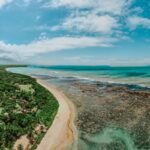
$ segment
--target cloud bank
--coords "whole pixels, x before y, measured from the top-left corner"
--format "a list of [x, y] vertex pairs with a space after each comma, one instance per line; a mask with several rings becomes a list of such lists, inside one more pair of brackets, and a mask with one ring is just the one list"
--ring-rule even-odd
[[94, 47], [98, 46], [101, 47], [105, 47], [112, 46], [112, 43], [117, 41], [115, 40], [117, 39], [107, 38], [103, 38], [85, 37], [55, 37], [57, 38], [48, 39], [37, 41], [27, 44], [15, 45], [17, 44], [8, 44], [2, 41], [0, 41], [0, 58], [13, 59], [17, 61], [24, 60], [29, 57], [33, 56], [37, 54], [63, 50], [81, 48], [90, 47]]
[[57, 9], [60, 7], [64, 7], [70, 10], [70, 15], [60, 24], [52, 28], [54, 31], [62, 29], [63, 30], [67, 30], [79, 32], [86, 32], [102, 34], [107, 34], [109, 35], [114, 33], [115, 35], [120, 30], [121, 24], [121, 18], [129, 13], [129, 8], [132, 4], [132, 0], [105, 0], [107, 1], [101, 0], [83, 0], [79, 1], [71, 0], [52, 0], [48, 6], [51, 8]]

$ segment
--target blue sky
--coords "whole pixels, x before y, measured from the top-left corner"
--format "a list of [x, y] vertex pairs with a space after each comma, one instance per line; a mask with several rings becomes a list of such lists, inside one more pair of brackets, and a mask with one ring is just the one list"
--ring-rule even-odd
[[150, 0], [73, 0], [0, 0], [0, 63], [25, 63], [51, 65], [95, 65], [150, 65]]

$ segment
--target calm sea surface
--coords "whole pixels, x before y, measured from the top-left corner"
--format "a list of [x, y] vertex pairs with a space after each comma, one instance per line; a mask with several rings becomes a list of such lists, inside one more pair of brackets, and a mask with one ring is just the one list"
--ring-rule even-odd
[[99, 81], [112, 83], [129, 84], [137, 84], [141, 86], [146, 86], [150, 87], [150, 66], [140, 67], [120, 67], [100, 66], [51, 66], [47, 67], [41, 66], [29, 66], [31, 67], [21, 68], [12, 68], [8, 69], [11, 70], [13, 72], [26, 74], [33, 75], [47, 75], [52, 77], [61, 78], [71, 79], [75, 78], [80, 80]]

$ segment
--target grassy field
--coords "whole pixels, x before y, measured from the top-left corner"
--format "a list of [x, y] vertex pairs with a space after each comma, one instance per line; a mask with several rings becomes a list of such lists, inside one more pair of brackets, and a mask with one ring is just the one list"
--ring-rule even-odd
[[[35, 149], [38, 143], [40, 142], [44, 135], [46, 131], [50, 126], [51, 125], [59, 106], [58, 103], [51, 93], [36, 82], [36, 80], [28, 76], [24, 75], [16, 74], [8, 72], [4, 69], [12, 66], [0, 66], [0, 150], [12, 149], [13, 146], [17, 139], [26, 134], [32, 146], [31, 149]], [[40, 128], [37, 133], [36, 128], [40, 126]], [[21, 148], [23, 146], [20, 146], [20, 150]]]

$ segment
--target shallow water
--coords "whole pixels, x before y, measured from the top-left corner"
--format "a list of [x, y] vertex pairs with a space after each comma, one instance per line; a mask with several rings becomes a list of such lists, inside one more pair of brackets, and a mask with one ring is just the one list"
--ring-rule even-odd
[[[77, 109], [77, 115], [75, 123], [77, 127], [79, 134], [78, 143], [78, 150], [150, 150], [150, 116], [149, 112], [150, 104], [150, 89], [142, 87], [149, 87], [150, 83], [150, 67], [138, 68], [139, 67], [131, 68], [130, 67], [124, 68], [110, 68], [105, 67], [87, 70], [87, 68], [64, 68], [58, 67], [46, 68], [28, 67], [26, 68], [13, 68], [9, 69], [9, 71], [31, 75], [43, 79], [59, 88], [64, 91], [64, 92], [75, 105]], [[113, 82], [113, 84], [108, 82], [108, 80]]]
[[80, 141], [80, 145], [81, 144], [79, 149], [93, 150], [97, 149], [102, 150], [111, 150], [115, 149], [122, 150], [137, 150], [137, 148], [135, 146], [133, 141], [129, 135], [124, 131], [120, 129], [112, 128], [105, 128], [102, 132], [94, 134], [95, 135], [88, 135], [85, 137], [86, 141], [89, 144], [86, 144], [82, 141]]
[[43, 75], [50, 75], [51, 77], [66, 78], [73, 78], [82, 80], [97, 81], [107, 82], [111, 83], [138, 84], [142, 86], [149, 86], [150, 88], [150, 66], [140, 67], [119, 67], [99, 66], [75, 66], [53, 66], [49, 67], [37, 66], [29, 66], [31, 67], [21, 68], [14, 68], [10, 70], [17, 72], [28, 73], [36, 74], [37, 73]]

